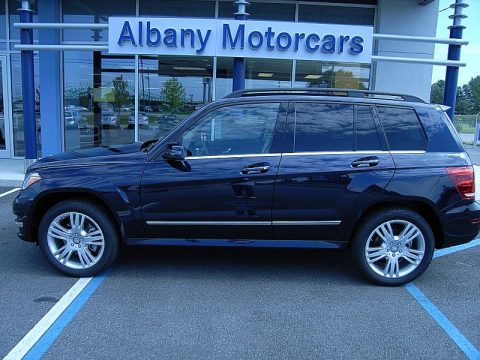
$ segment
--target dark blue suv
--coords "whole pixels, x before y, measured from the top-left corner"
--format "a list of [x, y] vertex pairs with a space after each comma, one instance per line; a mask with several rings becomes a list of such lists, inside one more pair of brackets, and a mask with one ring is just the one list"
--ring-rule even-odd
[[480, 206], [475, 201], [474, 173], [471, 162], [450, 121], [439, 106], [428, 104], [416, 97], [351, 90], [325, 89], [264, 89], [235, 92], [221, 100], [203, 107], [162, 138], [120, 147], [111, 146], [70, 152], [43, 158], [29, 168], [22, 189], [13, 204], [22, 239], [38, 243], [49, 262], [61, 272], [74, 276], [92, 276], [114, 262], [120, 245], [165, 245], [275, 247], [331, 249], [350, 249], [361, 272], [374, 282], [386, 285], [399, 285], [413, 280], [425, 270], [431, 261], [434, 249], [467, 242], [477, 237], [480, 225]]

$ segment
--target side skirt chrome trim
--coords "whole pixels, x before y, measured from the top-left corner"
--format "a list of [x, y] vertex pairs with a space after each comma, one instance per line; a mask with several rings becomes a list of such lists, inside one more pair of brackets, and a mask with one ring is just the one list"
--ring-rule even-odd
[[340, 225], [342, 221], [338, 220], [333, 220], [329, 221], [265, 221], [146, 221], [146, 225], [168, 225], [173, 226], [186, 225], [209, 226], [234, 226], [241, 225], [248, 226], [252, 225], [256, 226], [285, 225], [295, 226], [304, 225], [308, 225], [312, 226], [319, 225]]
[[138, 246], [196, 246], [219, 247], [234, 247], [279, 248], [306, 248], [329, 249], [342, 249], [346, 247], [348, 243], [347, 241], [309, 240], [269, 240], [247, 239], [236, 240], [224, 239], [175, 239], [171, 238], [159, 239], [145, 239], [127, 238], [125, 240], [127, 245]]

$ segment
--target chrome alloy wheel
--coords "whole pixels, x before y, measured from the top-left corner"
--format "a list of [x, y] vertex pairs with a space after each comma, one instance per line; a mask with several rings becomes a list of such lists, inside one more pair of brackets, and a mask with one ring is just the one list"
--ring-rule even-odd
[[100, 227], [93, 219], [86, 215], [78, 212], [67, 212], [59, 215], [50, 223], [47, 234], [47, 239], [48, 249], [56, 260], [61, 264], [72, 269], [86, 269], [95, 265], [102, 257], [105, 247], [105, 240], [104, 235]]
[[425, 240], [423, 235], [419, 228], [409, 221], [401, 220], [391, 220], [383, 223], [374, 229], [367, 240], [365, 248], [365, 255], [368, 265], [374, 272], [383, 277], [390, 278], [399, 278], [411, 273], [420, 265], [425, 253]]

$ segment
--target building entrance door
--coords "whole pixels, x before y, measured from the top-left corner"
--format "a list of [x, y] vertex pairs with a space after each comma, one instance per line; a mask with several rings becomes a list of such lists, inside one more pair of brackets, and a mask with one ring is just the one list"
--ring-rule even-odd
[[9, 105], [7, 100], [8, 88], [7, 83], [6, 60], [6, 56], [0, 56], [0, 158], [7, 158], [11, 157], [12, 152], [11, 137], [11, 127], [10, 114], [7, 110]]

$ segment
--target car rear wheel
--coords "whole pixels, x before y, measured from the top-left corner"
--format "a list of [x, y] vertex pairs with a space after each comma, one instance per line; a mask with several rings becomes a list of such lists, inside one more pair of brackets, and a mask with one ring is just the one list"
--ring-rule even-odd
[[354, 256], [359, 268], [368, 279], [378, 284], [390, 286], [398, 286], [412, 281], [424, 272], [432, 259], [434, 248], [434, 237], [428, 222], [419, 214], [408, 209], [388, 209], [381, 212], [377, 212], [371, 215], [363, 221], [355, 235], [353, 244]]
[[47, 211], [40, 223], [39, 230], [39, 239], [41, 250], [52, 265], [60, 271], [68, 275], [78, 277], [86, 277], [95, 275], [112, 264], [118, 253], [118, 235], [113, 222], [103, 209], [96, 205], [89, 202], [78, 200], [67, 200], [56, 205]]

